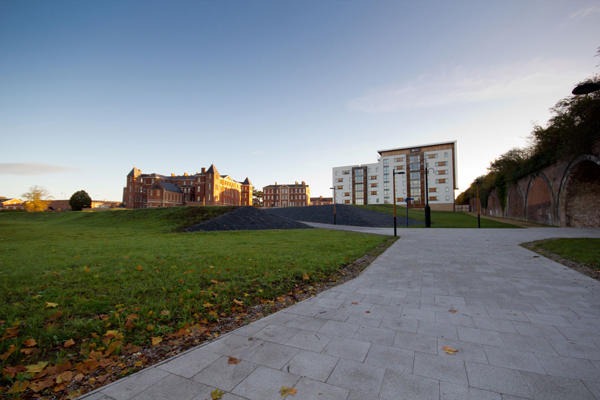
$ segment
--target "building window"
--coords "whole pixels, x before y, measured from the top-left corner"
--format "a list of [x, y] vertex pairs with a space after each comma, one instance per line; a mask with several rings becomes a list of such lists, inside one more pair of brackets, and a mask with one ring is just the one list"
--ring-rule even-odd
[[447, 161], [439, 161], [441, 162], [436, 162], [436, 166], [445, 166], [447, 165]]
[[343, 189], [343, 185], [339, 185], [338, 184], [337, 189]]
[[411, 172], [410, 175], [410, 180], [420, 180], [420, 174], [421, 176], [420, 172]]
[[447, 170], [438, 170], [437, 173], [439, 175], [445, 175], [447, 172]]
[[350, 174], [350, 170], [345, 170], [341, 173], [343, 173], [343, 175], [349, 175]]
[[397, 202], [404, 202], [404, 198], [403, 197], [399, 197], [398, 199], [397, 197]]
[[377, 195], [377, 191], [371, 191], [371, 193], [370, 191], [371, 195]]
[[378, 186], [377, 183], [371, 183], [371, 185], [369, 186], [373, 187], [377, 187]]
[[404, 157], [397, 157], [396, 159], [395, 157], [395, 162], [402, 162], [404, 161]]
[[448, 158], [448, 152], [444, 152], [444, 157], [447, 158]]
[[429, 188], [429, 192], [432, 193], [433, 193], [437, 192], [437, 188], [433, 187], [435, 188]]
[[444, 178], [440, 178], [442, 179], [437, 179], [436, 182], [439, 183], [446, 183], [446, 179]]
[[420, 162], [420, 156], [418, 155], [412, 155], [414, 156], [410, 156], [409, 161], [410, 159], [410, 163], [416, 163]]
[[345, 192], [344, 195], [346, 197], [350, 196], [350, 193], [349, 192]]
[[435, 153], [431, 154], [428, 154], [428, 158], [430, 159], [434, 159], [437, 158], [437, 154]]
[[397, 167], [396, 165], [396, 170], [403, 170], [404, 168], [404, 166], [402, 165], [398, 165]]
[[376, 180], [377, 179], [377, 175], [373, 175], [371, 176], [370, 177], [371, 180]]

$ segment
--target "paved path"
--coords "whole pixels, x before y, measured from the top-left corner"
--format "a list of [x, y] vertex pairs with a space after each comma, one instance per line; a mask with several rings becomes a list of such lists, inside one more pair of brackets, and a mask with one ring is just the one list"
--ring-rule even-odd
[[[520, 242], [549, 237], [600, 236], [600, 230], [583, 230], [544, 228], [481, 230], [453, 229], [402, 229], [402, 238], [383, 254], [359, 277], [308, 300], [230, 333], [217, 340], [107, 386], [87, 399], [210, 399], [210, 391], [216, 387], [226, 392], [224, 400], [280, 400], [281, 386], [296, 387], [297, 393], [288, 399], [366, 400], [431, 399], [439, 400], [492, 399], [600, 399], [600, 283], [518, 246]], [[228, 365], [228, 355], [242, 360], [239, 364]], [[453, 356], [445, 353], [443, 345], [458, 350]]]

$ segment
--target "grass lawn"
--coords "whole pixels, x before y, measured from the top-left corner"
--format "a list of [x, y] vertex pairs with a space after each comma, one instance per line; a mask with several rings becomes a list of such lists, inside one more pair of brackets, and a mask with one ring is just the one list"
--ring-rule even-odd
[[[437, 211], [431, 210], [431, 228], [477, 228], [477, 218], [465, 213], [442, 211]], [[518, 226], [487, 219], [482, 217], [481, 220], [481, 228], [519, 228]], [[382, 205], [363, 205], [355, 206], [366, 209], [393, 215], [393, 204], [384, 204]], [[422, 221], [423, 225], [409, 227], [424, 227], [425, 216], [424, 209], [417, 209], [409, 208], [408, 213], [409, 218], [415, 220]], [[397, 217], [406, 217], [406, 207], [397, 206]], [[398, 227], [405, 227], [405, 225], [398, 225]]]
[[[328, 278], [343, 265], [355, 260], [386, 241], [388, 237], [347, 232], [311, 229], [276, 231], [245, 231], [177, 233], [181, 227], [220, 214], [226, 209], [214, 207], [178, 208], [89, 212], [39, 213], [8, 212], [0, 214], [0, 365], [3, 369], [0, 392], [26, 388], [32, 378], [42, 379], [35, 368], [25, 372], [23, 366], [31, 366], [42, 361], [53, 365], [72, 366], [74, 373], [95, 374], [105, 364], [112, 368], [118, 361], [115, 355], [140, 347], [160, 346], [159, 341], [180, 336], [194, 329], [211, 336], [211, 326], [221, 319], [235, 314], [243, 318], [248, 309], [258, 304], [268, 307], [286, 294]], [[142, 359], [134, 365], [139, 368], [145, 363]]]
[[594, 238], [562, 238], [558, 239], [550, 239], [531, 243], [534, 249], [540, 249], [547, 252], [555, 254], [563, 258], [586, 266], [596, 271], [600, 271], [600, 239]]

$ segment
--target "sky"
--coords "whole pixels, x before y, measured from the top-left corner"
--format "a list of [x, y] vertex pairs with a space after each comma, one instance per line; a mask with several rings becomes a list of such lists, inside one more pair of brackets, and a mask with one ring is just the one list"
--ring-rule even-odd
[[313, 196], [330, 196], [331, 167], [377, 161], [377, 150], [457, 140], [457, 196], [501, 154], [514, 147], [524, 147], [535, 124], [544, 125], [551, 115], [550, 108], [569, 93], [577, 83], [600, 72], [600, 1], [581, 0], [555, 1], [360, 1], [354, 0], [198, 1], [59, 1], [0, 0], [0, 196], [19, 197], [35, 184], [46, 188], [55, 199], [66, 199], [83, 188], [96, 200], [121, 200], [127, 174], [134, 166], [146, 173], [194, 173], [213, 163], [220, 172], [240, 181], [248, 177], [257, 188], [276, 182], [307, 181]]

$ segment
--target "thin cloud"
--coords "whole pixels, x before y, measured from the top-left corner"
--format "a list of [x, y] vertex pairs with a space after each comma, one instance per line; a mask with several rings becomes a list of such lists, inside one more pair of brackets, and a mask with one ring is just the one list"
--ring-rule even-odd
[[569, 17], [571, 19], [582, 19], [594, 14], [600, 13], [600, 6], [595, 5], [589, 7], [580, 9], [572, 13]]
[[0, 163], [0, 174], [21, 175], [38, 175], [55, 173], [66, 172], [75, 170], [74, 168], [55, 165], [38, 163]]
[[531, 62], [511, 65], [485, 70], [467, 70], [459, 66], [452, 71], [433, 75], [423, 75], [412, 81], [393, 87], [375, 89], [349, 101], [348, 107], [353, 110], [370, 113], [392, 112], [407, 109], [433, 107], [454, 104], [479, 102], [503, 99], [519, 98], [559, 92], [588, 76], [583, 70], [567, 63], [536, 60]]

